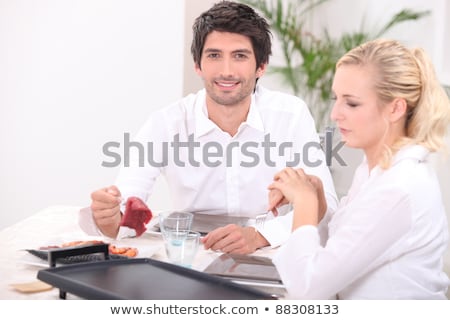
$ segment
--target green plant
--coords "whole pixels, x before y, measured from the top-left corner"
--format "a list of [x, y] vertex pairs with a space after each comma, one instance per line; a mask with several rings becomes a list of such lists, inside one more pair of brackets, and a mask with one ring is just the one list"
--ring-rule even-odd
[[444, 86], [445, 91], [446, 89], [447, 94], [449, 97], [450, 99], [450, 86]]
[[337, 60], [350, 49], [367, 41], [380, 37], [393, 27], [402, 22], [410, 20], [417, 20], [429, 14], [429, 11], [414, 11], [406, 8], [396, 14], [383, 26], [378, 30], [371, 32], [365, 30], [363, 26], [357, 31], [350, 33], [344, 33], [337, 39], [332, 38], [325, 27], [320, 37], [314, 34], [305, 27], [315, 8], [331, 0], [244, 0], [243, 2], [261, 12], [271, 26], [273, 33], [278, 37], [285, 64], [281, 66], [269, 66], [269, 72], [280, 75], [282, 80], [288, 85], [294, 94], [302, 97], [307, 103], [316, 122], [317, 130], [321, 132], [328, 123], [330, 107], [331, 86]]

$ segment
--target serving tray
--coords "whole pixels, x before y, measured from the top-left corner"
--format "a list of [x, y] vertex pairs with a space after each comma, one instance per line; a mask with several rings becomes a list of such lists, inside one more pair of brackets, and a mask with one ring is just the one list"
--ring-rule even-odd
[[269, 294], [255, 289], [240, 285], [225, 279], [191, 269], [147, 258], [124, 260], [108, 260], [97, 262], [79, 263], [75, 265], [69, 265], [41, 270], [37, 274], [39, 279], [60, 289], [60, 297], [65, 298], [67, 292], [86, 299], [122, 299], [137, 300], [141, 299], [178, 300], [208, 300], [275, 299]]

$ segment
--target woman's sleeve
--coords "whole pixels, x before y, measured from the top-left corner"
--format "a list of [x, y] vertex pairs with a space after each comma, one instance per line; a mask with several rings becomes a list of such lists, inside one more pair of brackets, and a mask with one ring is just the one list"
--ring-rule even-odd
[[366, 195], [354, 200], [332, 218], [329, 227], [334, 229], [325, 246], [321, 245], [318, 227], [308, 226], [303, 226], [294, 231], [285, 245], [280, 248], [273, 260], [290, 295], [296, 299], [328, 299], [333, 297], [340, 291], [359, 278], [367, 274], [387, 259], [386, 252], [391, 247], [408, 232], [411, 226], [411, 207], [408, 195], [394, 188], [388, 187], [378, 191], [371, 190], [370, 195]]

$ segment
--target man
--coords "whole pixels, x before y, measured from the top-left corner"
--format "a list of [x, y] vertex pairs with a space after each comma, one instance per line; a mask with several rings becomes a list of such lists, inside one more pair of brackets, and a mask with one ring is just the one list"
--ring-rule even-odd
[[[287, 166], [302, 167], [309, 174], [320, 177], [323, 181], [329, 213], [336, 209], [336, 197], [330, 174], [325, 164], [323, 153], [318, 146], [318, 138], [312, 118], [304, 102], [296, 97], [264, 89], [256, 83], [265, 72], [271, 51], [271, 36], [268, 23], [247, 5], [225, 1], [215, 5], [196, 19], [193, 28], [194, 35], [191, 49], [195, 64], [195, 70], [204, 82], [204, 89], [154, 113], [135, 138], [135, 141], [151, 147], [148, 164], [143, 164], [140, 157], [134, 156], [130, 166], [122, 168], [115, 186], [101, 189], [92, 193], [92, 203], [89, 211], [81, 213], [81, 225], [86, 232], [94, 234], [99, 231], [108, 237], [117, 237], [120, 231], [121, 211], [121, 199], [136, 195], [145, 201], [151, 194], [155, 180], [161, 173], [167, 180], [174, 204], [174, 208], [190, 212], [253, 217], [267, 211], [267, 187], [271, 182], [275, 173]], [[231, 224], [212, 231], [202, 240], [206, 249], [246, 254], [268, 245], [277, 246], [286, 240], [290, 232], [291, 217], [285, 216], [265, 222], [264, 228], [242, 227]], [[272, 202], [282, 202], [281, 195], [272, 193]]]

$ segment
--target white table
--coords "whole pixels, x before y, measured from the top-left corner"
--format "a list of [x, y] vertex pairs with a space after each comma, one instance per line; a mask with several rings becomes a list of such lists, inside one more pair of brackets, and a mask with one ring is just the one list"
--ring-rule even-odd
[[[22, 249], [35, 249], [41, 246], [51, 244], [56, 241], [62, 241], [83, 240], [88, 238], [78, 226], [78, 215], [79, 207], [54, 206], [45, 209], [15, 224], [0, 231], [0, 243], [1, 247], [0, 264], [0, 299], [59, 299], [59, 289], [54, 289], [37, 293], [21, 293], [12, 288], [10, 284], [36, 281], [37, 271], [46, 267], [29, 264], [34, 261], [43, 263]], [[163, 261], [167, 260], [161, 236], [147, 233], [138, 238], [129, 238], [115, 242], [116, 245], [137, 247], [140, 251], [139, 257], [150, 257]], [[193, 264], [193, 268], [200, 271], [204, 270], [213, 260], [222, 253], [201, 248]], [[254, 254], [262, 256], [269, 256], [273, 255], [273, 249], [268, 248], [258, 251]], [[70, 300], [74, 295], [67, 295]]]

